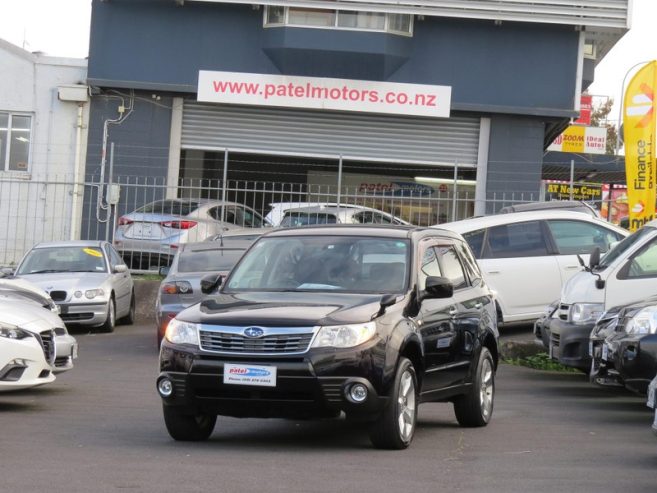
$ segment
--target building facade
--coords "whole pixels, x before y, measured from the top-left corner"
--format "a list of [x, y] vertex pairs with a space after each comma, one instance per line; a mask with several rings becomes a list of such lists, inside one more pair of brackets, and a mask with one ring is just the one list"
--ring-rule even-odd
[[[479, 2], [410, 0], [337, 2], [333, 1], [93, 0], [88, 81], [93, 91], [86, 177], [108, 183], [107, 149], [113, 144], [112, 182], [124, 177], [150, 184], [148, 197], [123, 187], [117, 200], [117, 215], [143, 203], [148, 198], [184, 197], [203, 189], [202, 196], [222, 198], [228, 182], [245, 184], [239, 199], [264, 208], [270, 200], [306, 200], [312, 191], [334, 202], [349, 197], [446, 198], [428, 206], [428, 222], [493, 212], [496, 197], [509, 193], [539, 197], [544, 149], [579, 113], [580, 94], [593, 80], [594, 66], [629, 28], [629, 0], [529, 2], [483, 0]], [[406, 206], [393, 211], [410, 218], [424, 207]], [[269, 197], [256, 197], [254, 190], [271, 190]], [[99, 202], [91, 196], [86, 205], [92, 210]]]
[[89, 111], [87, 84], [87, 60], [53, 57], [30, 53], [0, 39], [0, 65], [3, 75], [0, 79], [0, 231], [5, 232], [0, 238], [0, 263], [4, 265], [16, 262], [35, 242], [52, 238], [67, 239], [79, 236], [82, 201], [82, 188], [77, 186], [84, 176], [86, 153], [86, 133]]

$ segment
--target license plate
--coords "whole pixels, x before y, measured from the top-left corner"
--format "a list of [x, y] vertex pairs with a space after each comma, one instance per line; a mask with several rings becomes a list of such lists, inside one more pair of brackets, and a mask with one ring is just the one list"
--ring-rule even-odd
[[558, 360], [559, 358], [559, 346], [555, 346], [554, 344], [550, 343], [549, 348], [549, 357], [552, 359]]
[[151, 238], [154, 234], [153, 229], [153, 225], [148, 223], [137, 223], [132, 226], [131, 233], [133, 237], [142, 238]]
[[259, 386], [276, 387], [277, 367], [272, 366], [248, 365], [224, 364], [223, 384], [229, 384]]
[[607, 344], [603, 344], [602, 349], [602, 354], [601, 358], [603, 361], [607, 361], [608, 355], [608, 349], [609, 351]]

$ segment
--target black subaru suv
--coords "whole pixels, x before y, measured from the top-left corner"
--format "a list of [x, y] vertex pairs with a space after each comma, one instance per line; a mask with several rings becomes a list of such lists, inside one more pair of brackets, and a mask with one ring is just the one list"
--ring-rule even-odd
[[432, 228], [354, 225], [282, 229], [264, 235], [249, 249], [224, 282], [219, 275], [204, 279], [204, 291], [217, 294], [179, 313], [168, 325], [160, 351], [157, 387], [163, 403], [164, 420], [170, 435], [177, 440], [205, 440], [212, 434], [218, 416], [304, 418], [341, 416], [368, 423], [372, 443], [377, 447], [397, 449], [408, 447], [414, 435], [419, 403], [452, 401], [457, 419], [462, 426], [485, 426], [493, 412], [494, 378], [498, 360], [498, 337], [494, 300], [467, 244], [459, 234]]

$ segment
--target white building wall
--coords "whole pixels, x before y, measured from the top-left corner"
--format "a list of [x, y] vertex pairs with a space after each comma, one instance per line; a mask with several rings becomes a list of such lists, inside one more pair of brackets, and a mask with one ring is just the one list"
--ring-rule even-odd
[[[87, 61], [83, 59], [59, 58], [32, 54], [0, 39], [0, 112], [14, 112], [31, 115], [32, 121], [28, 169], [24, 171], [8, 171], [4, 169], [4, 155], [0, 172], [0, 265], [12, 265], [34, 244], [41, 241], [70, 239], [75, 233], [79, 218], [72, 218], [74, 182], [82, 183], [84, 166], [88, 120], [88, 102], [61, 101], [58, 97], [58, 87], [86, 84]], [[75, 177], [77, 154], [78, 176]]]

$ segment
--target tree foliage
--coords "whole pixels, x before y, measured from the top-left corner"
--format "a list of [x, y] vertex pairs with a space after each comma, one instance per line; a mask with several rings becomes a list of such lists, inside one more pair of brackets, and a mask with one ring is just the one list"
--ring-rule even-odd
[[606, 154], [615, 154], [618, 140], [618, 131], [616, 125], [609, 121], [609, 115], [612, 109], [614, 101], [612, 98], [608, 98], [601, 102], [593, 104], [591, 116], [591, 126], [598, 127], [606, 127], [607, 129]]

